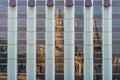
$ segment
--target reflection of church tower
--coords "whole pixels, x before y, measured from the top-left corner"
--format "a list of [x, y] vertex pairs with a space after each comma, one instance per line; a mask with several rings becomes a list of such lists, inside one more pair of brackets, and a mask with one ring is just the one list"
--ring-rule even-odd
[[118, 73], [119, 75], [120, 71], [120, 58], [119, 57], [115, 57], [113, 63], [114, 64], [113, 67], [113, 73]]
[[[101, 59], [102, 61], [102, 51], [101, 53], [102, 49], [102, 45], [101, 47], [102, 43], [101, 38], [100, 38], [97, 27], [96, 22], [95, 20], [94, 22], [93, 31], [94, 35], [93, 33], [94, 37], [93, 40], [94, 38], [94, 64], [102, 64], [101, 61], [102, 63]], [[96, 73], [102, 73], [102, 66], [100, 65], [94, 65], [94, 72], [96, 76], [94, 76], [94, 79], [96, 80], [100, 78], [102, 77], [97, 77]]]
[[94, 45], [101, 45], [101, 42], [100, 37], [98, 33], [97, 24], [96, 26], [96, 21], [94, 21], [94, 29], [93, 27], [94, 31], [93, 29], [94, 33]]
[[56, 52], [56, 56], [58, 56], [63, 55], [64, 41], [63, 42], [64, 35], [63, 22], [60, 10], [61, 9], [57, 8], [55, 16], [55, 34], [56, 32], [55, 37], [55, 44]]
[[42, 65], [37, 65], [37, 73], [44, 73], [45, 71], [45, 45], [40, 45], [39, 50], [39, 52], [37, 54], [37, 63], [40, 63]]
[[[97, 53], [102, 51], [101, 47], [102, 43], [101, 39], [98, 33], [97, 24], [96, 26], [96, 21], [94, 21], [94, 29], [93, 27], [94, 31], [93, 29], [94, 35], [94, 51], [95, 53], [94, 54], [98, 54]], [[95, 55], [94, 55], [95, 59], [96, 57]], [[101, 53], [100, 52], [100, 54], [101, 54]], [[99, 57], [97, 57], [97, 58], [98, 58]]]
[[93, 27], [94, 31], [93, 29], [94, 35], [94, 52], [101, 52], [101, 46], [102, 44], [101, 39], [98, 33], [98, 30], [96, 25], [96, 21], [94, 21], [94, 29]]
[[[79, 50], [77, 49], [79, 49], [78, 45], [75, 45], [75, 75], [80, 76], [78, 77], [82, 77], [83, 69], [83, 54], [79, 52]], [[78, 20], [75, 20], [75, 28], [78, 28], [79, 24], [78, 25]]]
[[[61, 9], [57, 8], [55, 16], [55, 54], [56, 54], [55, 58], [55, 62], [56, 66], [55, 65], [56, 69], [56, 73], [64, 73], [63, 68], [64, 68], [63, 63], [64, 65], [64, 52], [63, 54], [64, 50], [64, 39], [63, 41], [64, 37], [64, 33], [63, 22], [60, 10]], [[37, 55], [37, 63], [39, 63], [42, 65], [37, 65], [37, 73], [44, 73], [45, 71], [45, 45], [40, 45], [38, 54]], [[82, 75], [83, 71], [82, 67], [83, 69], [83, 62], [82, 64], [83, 60], [82, 62], [83, 56], [81, 55], [76, 55], [75, 58], [75, 65], [76, 69], [75, 67], [76, 71], [76, 74], [80, 76]], [[75, 23], [75, 27], [78, 27], [78, 22], [76, 19]], [[75, 48], [76, 52], [78, 51], [77, 48], [78, 50], [77, 46]]]

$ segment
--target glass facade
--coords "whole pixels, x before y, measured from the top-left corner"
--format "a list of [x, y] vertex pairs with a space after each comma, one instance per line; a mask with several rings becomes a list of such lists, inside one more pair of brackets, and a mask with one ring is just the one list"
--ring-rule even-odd
[[18, 68], [17, 72], [17, 76], [18, 80], [22, 79], [26, 79], [25, 75], [26, 77], [26, 49], [27, 41], [26, 38], [27, 40], [26, 34], [27, 36], [26, 32], [27, 34], [26, 30], [27, 32], [27, 8], [26, 4], [27, 6], [27, 1], [23, 0], [18, 0], [17, 13], [17, 70]]
[[7, 32], [8, 28], [7, 22], [8, 16], [8, 9], [7, 4], [8, 6], [7, 2], [9, 1], [5, 0], [1, 0], [0, 3], [0, 8], [1, 6], [0, 11], [0, 26], [1, 24], [0, 29], [0, 76], [5, 76], [6, 79], [7, 77], [7, 40], [8, 40], [7, 38], [8, 34], [7, 36], [8, 30]]
[[112, 63], [113, 67], [113, 79], [118, 79], [119, 80], [120, 79], [119, 74], [120, 76], [120, 68], [119, 70], [120, 63], [119, 59], [120, 61], [119, 57], [120, 59], [119, 48], [120, 48], [119, 43], [120, 38], [119, 37], [119, 33], [120, 35], [119, 30], [119, 25], [120, 27], [119, 21], [120, 17], [118, 16], [120, 16], [119, 12], [120, 12], [118, 9], [120, 5], [117, 4], [120, 4], [120, 1], [116, 0], [111, 2], [113, 3], [112, 11], [112, 41], [113, 45], [112, 43], [112, 49], [113, 51], [112, 52], [113, 64]]
[[[27, 12], [28, 6], [28, 0], [17, 0], [17, 6], [9, 6], [9, 0], [0, 0], [0, 80], [7, 80], [8, 78], [7, 71], [8, 67], [8, 59], [9, 61], [8, 54], [8, 46], [11, 44], [8, 44], [9, 33], [8, 26], [9, 21], [8, 19], [9, 7], [13, 7], [12, 8], [16, 7], [17, 13], [17, 27], [17, 75], [17, 79], [20, 80], [27, 80], [27, 53], [27, 46], [29, 46], [27, 43], [27, 33], [28, 27], [29, 27], [27, 23], [28, 19], [27, 16], [28, 16]], [[36, 22], [35, 26], [36, 28], [35, 35], [36, 39], [34, 39], [36, 43], [35, 45], [36, 64], [36, 80], [45, 80], [45, 68], [50, 66], [45, 65], [46, 56], [46, 40], [45, 34], [46, 36], [46, 15], [50, 13], [46, 13], [46, 1], [44, 0], [35, 0], [35, 6], [30, 6], [32, 7], [36, 7], [35, 18]], [[64, 80], [65, 75], [64, 70], [64, 56], [65, 52], [64, 47], [66, 46], [64, 43], [64, 39], [65, 39], [64, 35], [65, 33], [64, 28], [65, 28], [64, 24], [65, 20], [65, 10], [64, 12], [65, 7], [64, 2], [65, 4], [65, 0], [55, 0], [55, 5], [54, 3], [55, 9], [55, 19], [54, 17], [55, 23], [55, 41], [54, 39], [55, 45], [55, 49], [54, 47], [55, 53], [55, 80]], [[75, 75], [75, 80], [84, 80], [84, 0], [74, 0], [75, 13], [74, 16], [75, 21], [74, 22], [74, 28], [75, 38], [74, 43], [75, 41], [74, 48], [74, 63], [75, 69], [74, 67]], [[103, 76], [102, 71], [103, 67], [102, 56], [103, 56], [102, 51], [103, 38], [102, 34], [103, 32], [103, 28], [102, 23], [103, 25], [102, 18], [102, 0], [93, 0], [93, 51], [93, 62], [94, 66], [93, 75], [94, 80], [103, 80], [102, 78]], [[118, 0], [112, 0], [112, 79], [115, 80], [120, 80], [120, 11], [119, 9], [120, 5], [120, 1]], [[29, 30], [29, 33], [33, 33], [32, 31], [30, 32]], [[32, 36], [31, 39], [33, 38]]]

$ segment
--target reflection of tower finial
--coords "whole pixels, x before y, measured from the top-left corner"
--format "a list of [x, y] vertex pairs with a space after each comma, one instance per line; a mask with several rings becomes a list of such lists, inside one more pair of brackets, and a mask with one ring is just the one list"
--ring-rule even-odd
[[94, 31], [93, 29], [94, 33], [94, 39], [100, 39], [98, 33], [97, 25], [96, 24], [96, 20], [94, 20]]
[[60, 8], [58, 8], [56, 9], [55, 18], [55, 34], [56, 32], [55, 36], [56, 40], [55, 38], [55, 45], [56, 53], [55, 51], [57, 57], [58, 56], [62, 55], [64, 54], [60, 54], [63, 53], [63, 47], [64, 49], [63, 44], [64, 46], [63, 37], [64, 39], [63, 35], [64, 36], [63, 32], [64, 32], [63, 26], [63, 22], [60, 10]]
[[78, 24], [78, 20], [75, 20], [75, 27], [76, 27], [80, 26]]
[[94, 44], [96, 45], [97, 44], [101, 44], [101, 39], [98, 33], [97, 24], [96, 26], [96, 21], [94, 19], [94, 26], [93, 30], [94, 34]]
[[56, 19], [61, 18], [61, 15], [60, 8], [57, 8], [56, 10], [55, 17]]
[[56, 21], [55, 19], [56, 23], [55, 21], [56, 24], [56, 27], [62, 27], [63, 25], [62, 16], [61, 15], [60, 8], [57, 8], [56, 10], [55, 17]]

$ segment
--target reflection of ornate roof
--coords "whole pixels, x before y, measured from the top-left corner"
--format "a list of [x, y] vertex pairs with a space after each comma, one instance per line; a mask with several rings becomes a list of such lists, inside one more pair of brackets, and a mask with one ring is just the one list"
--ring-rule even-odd
[[57, 8], [55, 14], [55, 18], [57, 19], [61, 18], [61, 16], [60, 13], [61, 15], [60, 8]]

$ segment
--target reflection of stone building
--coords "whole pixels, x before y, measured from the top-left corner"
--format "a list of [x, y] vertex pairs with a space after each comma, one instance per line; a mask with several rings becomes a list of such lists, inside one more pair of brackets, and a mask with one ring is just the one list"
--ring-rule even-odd
[[120, 58], [119, 57], [115, 57], [113, 61], [113, 79], [116, 80], [120, 80], [120, 76], [118, 75], [120, 72]]
[[63, 69], [64, 65], [63, 67], [64, 61], [64, 54], [63, 56], [64, 48], [64, 35], [63, 31], [64, 33], [63, 22], [60, 10], [61, 9], [57, 8], [55, 16], [55, 59], [56, 69], [56, 73], [63, 73], [64, 71], [64, 67]]
[[[55, 16], [55, 26], [56, 24], [55, 29], [55, 33], [56, 31], [55, 38], [55, 53], [56, 61], [55, 59], [56, 69], [56, 73], [62, 73], [63, 75], [64, 69], [64, 65], [63, 67], [64, 61], [64, 33], [63, 22], [60, 10], [61, 9], [57, 8]], [[38, 54], [37, 56], [39, 60], [36, 61], [39, 62], [41, 65], [37, 67], [37, 72], [44, 73], [45, 71], [44, 72], [45, 68], [45, 45], [40, 45], [39, 51], [40, 55]], [[82, 61], [82, 57], [79, 55], [80, 56], [75, 56], [75, 70], [77, 75], [81, 75], [82, 73], [82, 66], [83, 68], [82, 63], [83, 65]], [[77, 23], [76, 21], [76, 25], [77, 27]]]
[[40, 45], [39, 52], [38, 53], [40, 54], [37, 54], [37, 63], [40, 63], [40, 67], [38, 64], [37, 67], [37, 73], [44, 73], [45, 71], [45, 45]]
[[[101, 74], [102, 72], [102, 40], [99, 35], [98, 30], [96, 23], [96, 21], [94, 21], [93, 31], [94, 39], [93, 37], [94, 41], [94, 76], [95, 74], [94, 79], [97, 80], [103, 78], [101, 76], [103, 75]], [[98, 74], [99, 74], [99, 75], [98, 76]]]
[[120, 58], [115, 57], [113, 63], [114, 63], [113, 68], [113, 73], [120, 73]]
[[[64, 33], [63, 22], [62, 17], [60, 11], [60, 10], [61, 9], [57, 8], [55, 16], [55, 46], [56, 52], [55, 50], [56, 54], [55, 52], [57, 58], [57, 56], [62, 56], [63, 56], [63, 53], [64, 49], [63, 51], [64, 47], [64, 39], [63, 41], [64, 37]], [[61, 54], [62, 54], [62, 55], [61, 55]]]
[[102, 54], [102, 41], [99, 35], [96, 23], [96, 21], [94, 21], [94, 29], [93, 27], [94, 31], [93, 29], [94, 35], [94, 57], [95, 61], [94, 61], [96, 64], [99, 63], [101, 64]]
[[[95, 80], [102, 79], [101, 75], [102, 77], [102, 40], [98, 34], [98, 30], [96, 24], [96, 20], [94, 23], [94, 70], [95, 76]], [[113, 61], [114, 65], [113, 63], [113, 73], [116, 73], [114, 74], [118, 73], [117, 74], [120, 73], [120, 58], [115, 57]], [[113, 76], [114, 79], [118, 79], [119, 80], [120, 78], [120, 77], [116, 76], [115, 77]], [[97, 75], [98, 73], [99, 75]], [[97, 64], [97, 65], [96, 66], [96, 64]], [[99, 74], [99, 73], [100, 73], [101, 74]]]
[[[56, 23], [55, 32], [56, 32], [55, 39], [55, 52], [56, 62], [55, 60], [56, 64], [56, 73], [62, 73], [63, 71], [63, 69], [64, 65], [63, 67], [64, 61], [64, 52], [63, 54], [64, 50], [64, 39], [63, 41], [64, 37], [64, 33], [63, 33], [64, 31], [63, 26], [63, 22], [62, 17], [60, 13], [60, 9], [58, 8], [56, 11], [55, 20], [56, 18], [55, 23]], [[101, 62], [101, 60], [99, 60], [102, 59], [101, 48], [102, 42], [100, 36], [98, 34], [98, 30], [96, 24], [96, 22], [94, 22], [94, 53], [95, 51], [94, 56], [95, 60], [94, 61], [95, 64], [99, 63], [103, 64]], [[75, 55], [75, 71], [76, 73], [74, 74], [81, 76], [83, 72], [83, 56], [81, 55]], [[43, 73], [45, 69], [45, 45], [40, 45], [40, 49], [39, 51], [40, 55], [37, 56], [40, 61], [39, 61], [42, 65], [41, 64], [40, 69], [39, 66], [37, 71]], [[98, 65], [99, 66], [95, 66], [95, 73], [99, 73], [97, 72], [101, 73], [102, 66]], [[79, 26], [78, 25], [78, 21], [75, 21], [75, 27]], [[96, 55], [99, 53], [101, 56]], [[101, 58], [100, 59], [95, 59], [97, 58]], [[75, 50], [78, 48], [76, 47], [75, 47], [76, 49]], [[42, 71], [39, 71], [40, 70]]]
[[[59, 7], [58, 9], [57, 7], [55, 18], [55, 33], [56, 31], [55, 38], [55, 53], [56, 61], [55, 59], [56, 67], [56, 73], [62, 73], [63, 75], [64, 69], [64, 65], [63, 67], [64, 61], [64, 39], [63, 41], [64, 37], [64, 33], [63, 22], [62, 17], [60, 11]], [[94, 29], [93, 27], [94, 31], [93, 29], [94, 33], [93, 32], [94, 36], [94, 66], [95, 80], [100, 79], [102, 75], [103, 74], [98, 75], [96, 74], [102, 73], [102, 40], [99, 34], [98, 33], [98, 29], [96, 25], [96, 21], [94, 21]], [[40, 45], [39, 50], [39, 52], [37, 53], [41, 53], [37, 55], [37, 60], [38, 58], [37, 62], [40, 63], [40, 66], [37, 66], [37, 72], [39, 73], [43, 73], [44, 75], [45, 69], [45, 45]], [[79, 52], [78, 55], [75, 55], [75, 74], [79, 76], [81, 76], [83, 72], [83, 56], [82, 54], [81, 56]], [[113, 72], [118, 72], [119, 74], [120, 70], [120, 67], [117, 65], [115, 66], [113, 66]], [[119, 64], [118, 63], [120, 64], [120, 60], [119, 58], [115, 58], [114, 60], [114, 64]], [[78, 21], [75, 21], [75, 27], [79, 26], [78, 25]], [[77, 50], [77, 47], [75, 47], [75, 50]]]

